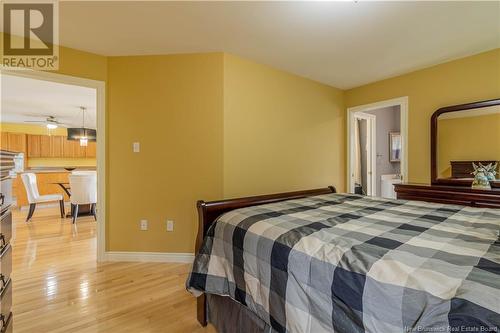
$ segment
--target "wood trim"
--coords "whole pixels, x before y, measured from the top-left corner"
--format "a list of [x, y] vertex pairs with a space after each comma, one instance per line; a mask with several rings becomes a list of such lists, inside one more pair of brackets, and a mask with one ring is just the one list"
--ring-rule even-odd
[[413, 184], [396, 184], [395, 189], [398, 199], [423, 201], [450, 204], [455, 204], [478, 207], [491, 208], [500, 208], [500, 189], [485, 190], [479, 189], [473, 189], [469, 187], [435, 185]]
[[[216, 221], [218, 217], [227, 212], [233, 210], [246, 207], [272, 203], [288, 200], [297, 199], [313, 196], [332, 193], [336, 193], [336, 189], [332, 185], [325, 188], [298, 191], [256, 196], [214, 201], [207, 201], [199, 200], [197, 203], [198, 216], [199, 220], [198, 231], [195, 248], [195, 253], [198, 253], [202, 245], [203, 241], [210, 226]], [[207, 326], [206, 305], [206, 299], [204, 293], [197, 298], [197, 318], [199, 323], [203, 326]]]
[[352, 171], [354, 167], [354, 160], [351, 147], [353, 146], [354, 138], [354, 134], [351, 130], [351, 123], [353, 120], [354, 113], [359, 112], [364, 112], [386, 107], [396, 106], [400, 106], [400, 130], [402, 142], [402, 154], [400, 163], [402, 180], [407, 183], [408, 179], [408, 118], [409, 109], [408, 96], [399, 97], [368, 104], [360, 105], [347, 108], [346, 127], [346, 147], [347, 151], [346, 160], [346, 180], [347, 192], [354, 193], [354, 185]]
[[[369, 155], [367, 152], [367, 166], [366, 175], [369, 180], [367, 183], [366, 194], [370, 196], [376, 196], [377, 182], [376, 176], [377, 172], [377, 136], [376, 130], [377, 126], [376, 121], [376, 115], [365, 113], [362, 111], [358, 111], [353, 114], [354, 122], [358, 119], [362, 119], [366, 120], [367, 124], [367, 146], [370, 146], [369, 151]], [[355, 172], [352, 169], [351, 172]], [[354, 192], [354, 189], [351, 191]]]
[[[482, 101], [457, 105], [445, 107], [439, 109], [434, 112], [431, 118], [431, 148], [431, 184], [443, 184], [442, 180], [438, 178], [438, 167], [437, 163], [438, 157], [437, 147], [438, 127], [437, 125], [439, 116], [446, 113], [481, 108], [488, 107], [496, 105], [500, 105], [500, 98], [496, 99]], [[464, 184], [460, 182], [456, 182], [452, 181], [454, 180], [445, 182], [449, 185], [457, 185], [461, 186]]]
[[[451, 186], [460, 186], [471, 187], [472, 185], [473, 180], [468, 179], [464, 179], [456, 178], [458, 179], [448, 178], [438, 178], [436, 183], [434, 184], [436, 185]], [[499, 179], [494, 181], [490, 181], [490, 184], [491, 188], [500, 188], [500, 183]]]

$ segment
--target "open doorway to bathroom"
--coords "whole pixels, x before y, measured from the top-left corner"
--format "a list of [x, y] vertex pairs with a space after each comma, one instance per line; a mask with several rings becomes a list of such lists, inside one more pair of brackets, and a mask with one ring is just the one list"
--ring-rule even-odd
[[407, 169], [407, 98], [399, 98], [397, 99], [366, 105], [348, 109], [348, 176], [349, 192], [366, 195], [390, 198], [395, 198], [394, 184], [400, 183], [406, 179]]

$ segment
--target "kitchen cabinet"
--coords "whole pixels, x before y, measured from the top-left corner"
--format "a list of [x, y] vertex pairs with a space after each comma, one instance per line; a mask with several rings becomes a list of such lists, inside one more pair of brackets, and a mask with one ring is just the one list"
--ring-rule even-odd
[[46, 135], [40, 135], [40, 157], [46, 158], [47, 157], [51, 157], [51, 150], [52, 142], [51, 138], [53, 137]]
[[88, 142], [88, 146], [86, 148], [86, 157], [89, 158], [95, 158], [96, 156], [96, 142]]
[[80, 142], [78, 141], [73, 141], [73, 142], [75, 145], [75, 157], [81, 158], [85, 158], [86, 156], [86, 147], [84, 146], [80, 146]]
[[1, 135], [0, 148], [4, 150], [9, 150], [8, 147], [9, 140], [8, 139], [8, 133], [6, 132], [1, 132]]
[[76, 157], [75, 144], [76, 141], [67, 140], [67, 138], [64, 138], [63, 141], [63, 157], [68, 158], [72, 158]]
[[51, 135], [52, 136], [44, 135], [40, 135], [40, 157], [48, 158], [55, 157], [63, 157], [63, 141], [67, 138], [63, 136], [59, 136]]
[[63, 157], [63, 141], [67, 139], [66, 138], [65, 136], [51, 136], [51, 156], [49, 157]]
[[67, 140], [65, 136], [63, 144], [63, 153], [64, 157], [73, 158], [83, 158], [87, 157], [86, 148], [88, 148], [84, 146], [80, 146], [80, 142], [78, 141], [71, 140]]
[[1, 138], [0, 147], [5, 150], [22, 153], [21, 152], [25, 153], [26, 151], [26, 135], [23, 133], [19, 133], [1, 132]]
[[74, 157], [72, 147], [68, 148], [69, 156], [65, 156], [64, 151], [64, 142], [67, 138], [65, 136], [47, 135], [28, 135], [28, 157], [35, 157], [50, 158], [54, 157], [58, 158], [63, 157]]
[[80, 145], [79, 141], [67, 140], [67, 136], [55, 135], [41, 135], [18, 133], [1, 132], [0, 144], [0, 148], [3, 149], [16, 152], [24, 152], [27, 158], [96, 158], [96, 142], [88, 142], [88, 146], [85, 147]]
[[26, 153], [26, 135], [23, 133], [8, 133], [8, 146], [10, 151]]
[[28, 136], [27, 134], [27, 145], [28, 149], [27, 150], [27, 154], [28, 158], [33, 157], [41, 157], [41, 151], [40, 147], [41, 141], [41, 135], [33, 135], [29, 134]]

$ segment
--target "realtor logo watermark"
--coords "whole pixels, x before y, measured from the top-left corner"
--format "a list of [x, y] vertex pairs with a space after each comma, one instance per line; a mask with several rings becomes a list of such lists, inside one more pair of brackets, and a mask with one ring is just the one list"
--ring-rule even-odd
[[56, 0], [38, 1], [29, 1], [31, 2], [11, 1], [2, 1], [3, 34], [2, 43], [2, 65], [13, 68], [27, 68], [41, 70], [57, 70], [59, 65], [58, 32], [58, 4]]

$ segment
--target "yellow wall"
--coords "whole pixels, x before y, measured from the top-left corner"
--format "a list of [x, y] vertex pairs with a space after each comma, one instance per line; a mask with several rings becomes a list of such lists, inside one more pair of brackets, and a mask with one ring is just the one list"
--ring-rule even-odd
[[344, 111], [342, 91], [322, 84], [231, 55], [225, 53], [224, 58], [224, 197], [231, 197], [270, 193], [335, 185], [340, 190], [344, 190]]
[[[108, 179], [109, 211], [108, 228], [109, 249], [115, 251], [193, 252], [197, 225], [195, 204], [198, 199], [218, 199], [222, 198], [223, 130], [223, 55], [219, 53], [206, 54], [124, 57], [110, 57], [108, 63], [108, 120], [108, 160], [109, 166]], [[139, 219], [149, 219], [149, 231], [139, 231]], [[175, 220], [174, 232], [166, 232], [166, 218]], [[132, 153], [132, 142], [141, 142], [141, 153]]]
[[[196, 200], [265, 193], [324, 186], [332, 183], [343, 189], [343, 129], [344, 117], [341, 91], [315, 82], [221, 53], [206, 54], [124, 57], [112, 57], [108, 59], [109, 178], [109, 250], [117, 251], [193, 252], [197, 227]], [[175, 231], [167, 234], [165, 226], [166, 218], [175, 220]], [[139, 219], [148, 219], [150, 231], [139, 231]], [[132, 153], [132, 144], [135, 140], [141, 143], [141, 153]]]
[[59, 52], [60, 60], [58, 73], [83, 78], [101, 81], [106, 81], [107, 77], [107, 64], [108, 58], [103, 56], [69, 48], [64, 47], [60, 47]]
[[[83, 166], [89, 167], [90, 166], [96, 166], [96, 158], [27, 158], [27, 163], [28, 161], [27, 167], [60, 167]], [[50, 134], [46, 127], [38, 125], [7, 123], [1, 123], [0, 125], [1, 131], [15, 133], [21, 133], [38, 135], [67, 135], [67, 130], [64, 128], [58, 128], [50, 131]]]
[[444, 119], [438, 121], [438, 171], [442, 177], [451, 177], [450, 161], [472, 160], [481, 161], [493, 160], [500, 161], [500, 113], [480, 116], [460, 118]]
[[67, 135], [67, 129], [59, 127], [55, 129], [48, 131], [46, 127], [38, 125], [26, 124], [8, 123], [2, 122], [0, 125], [0, 129], [5, 132], [18, 133], [23, 133], [37, 135]]
[[[102, 81], [106, 81], [107, 71], [107, 57], [95, 54], [66, 47], [59, 46], [59, 68], [56, 72], [61, 74]], [[0, 31], [0, 55], [3, 54], [3, 37], [4, 33]], [[10, 36], [14, 39], [19, 39], [22, 37], [16, 36]]]
[[[409, 96], [409, 150], [409, 181], [425, 183], [430, 181], [430, 117], [438, 108], [446, 106], [496, 98], [500, 97], [500, 48], [495, 50], [442, 64], [415, 72], [345, 91], [345, 101], [346, 107], [361, 105], [403, 96]], [[377, 65], [375, 60], [373, 66]]]

